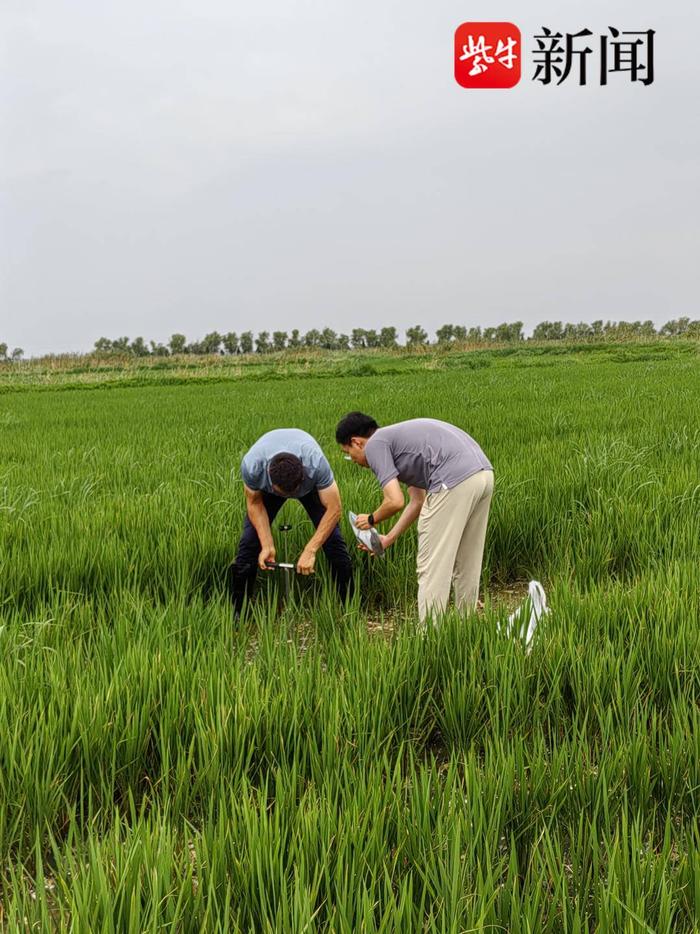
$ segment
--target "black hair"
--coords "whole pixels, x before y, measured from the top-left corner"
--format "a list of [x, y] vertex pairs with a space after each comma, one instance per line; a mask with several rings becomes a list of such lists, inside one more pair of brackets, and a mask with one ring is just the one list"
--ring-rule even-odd
[[377, 422], [371, 417], [359, 411], [355, 411], [348, 414], [339, 422], [336, 428], [336, 440], [339, 445], [349, 445], [352, 437], [369, 438], [379, 427]]
[[304, 479], [304, 469], [301, 460], [296, 456], [290, 453], [283, 452], [272, 456], [268, 466], [268, 471], [271, 483], [290, 496], [300, 488]]

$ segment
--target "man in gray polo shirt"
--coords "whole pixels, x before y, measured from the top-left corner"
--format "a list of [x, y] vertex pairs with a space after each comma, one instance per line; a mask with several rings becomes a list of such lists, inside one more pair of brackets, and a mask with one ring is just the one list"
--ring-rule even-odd
[[290, 428], [270, 431], [257, 440], [243, 458], [241, 468], [247, 511], [235, 561], [232, 566], [230, 583], [235, 612], [240, 612], [244, 602], [252, 596], [258, 569], [269, 570], [267, 562], [275, 562], [276, 552], [271, 529], [272, 522], [288, 498], [298, 499], [313, 522], [315, 531], [296, 563], [296, 571], [304, 576], [314, 572], [317, 551], [322, 548], [330, 564], [331, 574], [341, 599], [347, 597], [352, 577], [351, 559], [338, 525], [342, 509], [340, 495], [329, 463], [315, 439], [300, 429]]
[[[419, 536], [417, 564], [419, 616], [422, 621], [430, 614], [445, 610], [453, 581], [457, 607], [474, 608], [477, 602], [488, 516], [494, 485], [492, 465], [474, 439], [458, 427], [433, 419], [413, 419], [380, 429], [374, 418], [355, 411], [341, 420], [336, 429], [336, 440], [355, 463], [373, 470], [383, 490], [383, 502], [373, 513], [358, 515], [356, 523], [361, 530], [377, 525], [403, 510], [399, 519], [387, 534], [380, 537], [386, 549], [417, 519]], [[409, 501], [406, 506], [400, 482], [408, 487]]]

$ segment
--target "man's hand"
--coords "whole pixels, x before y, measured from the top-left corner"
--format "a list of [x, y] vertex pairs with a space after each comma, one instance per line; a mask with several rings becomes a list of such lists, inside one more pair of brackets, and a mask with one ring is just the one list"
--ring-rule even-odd
[[358, 529], [363, 530], [367, 530], [371, 527], [369, 523], [369, 514], [360, 514], [356, 516], [355, 521], [355, 525]]
[[296, 569], [297, 573], [306, 576], [313, 574], [315, 569], [315, 561], [316, 555], [314, 551], [307, 546], [302, 553], [297, 563]]
[[260, 569], [269, 571], [272, 568], [267, 567], [267, 562], [275, 562], [276, 558], [276, 551], [273, 543], [272, 545], [266, 546], [261, 549], [258, 559], [258, 565]]
[[[393, 539], [388, 535], [384, 535], [377, 533], [380, 541], [385, 551], [393, 543]], [[358, 542], [358, 548], [373, 555], [374, 557], [375, 553], [362, 543]]]

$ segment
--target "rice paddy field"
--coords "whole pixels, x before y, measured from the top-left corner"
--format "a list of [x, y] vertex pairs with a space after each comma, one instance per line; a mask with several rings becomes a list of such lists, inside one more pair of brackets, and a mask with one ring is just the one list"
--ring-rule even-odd
[[[5, 367], [0, 381], [0, 929], [93, 932], [689, 932], [700, 930], [700, 361], [697, 343], [575, 351], [432, 355], [186, 369], [65, 373]], [[455, 422], [476, 437], [496, 467], [496, 487], [485, 553], [483, 612], [450, 614], [424, 634], [416, 626], [415, 533], [412, 529], [382, 560], [355, 553], [361, 588], [352, 607], [336, 604], [321, 556], [316, 579], [299, 581], [285, 606], [268, 574], [250, 616], [234, 625], [225, 586], [244, 513], [239, 459], [263, 431], [291, 425], [311, 431], [330, 457], [346, 510], [368, 511], [381, 500], [373, 475], [344, 460], [333, 439], [337, 419], [357, 407], [386, 423], [423, 415]], [[544, 583], [552, 611], [541, 624], [531, 651], [498, 629], [532, 577]], [[300, 551], [312, 528], [299, 504], [288, 503], [280, 516], [293, 525], [287, 544], [290, 559]]]

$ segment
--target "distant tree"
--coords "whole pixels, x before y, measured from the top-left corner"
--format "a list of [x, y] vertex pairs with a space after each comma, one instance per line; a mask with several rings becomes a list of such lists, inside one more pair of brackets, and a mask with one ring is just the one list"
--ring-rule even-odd
[[564, 337], [570, 339], [578, 341], [587, 340], [592, 336], [592, 329], [590, 325], [584, 322], [579, 322], [575, 324], [571, 323], [566, 324], [564, 328]]
[[379, 343], [382, 348], [389, 349], [397, 348], [398, 344], [397, 329], [394, 327], [382, 327], [379, 336]]
[[149, 355], [149, 349], [145, 342], [144, 338], [139, 336], [132, 341], [129, 346], [129, 349], [132, 354], [136, 356], [141, 357]]
[[590, 330], [591, 336], [595, 339], [601, 338], [603, 335], [603, 320], [596, 320], [591, 323]]
[[112, 350], [119, 353], [128, 353], [130, 350], [130, 341], [128, 337], [124, 336], [116, 339], [112, 341]]
[[641, 322], [613, 321], [607, 321], [604, 326], [604, 334], [606, 338], [613, 340], [625, 340], [638, 336], [641, 329]]
[[262, 354], [269, 352], [271, 348], [269, 332], [263, 331], [258, 333], [258, 335], [255, 341], [256, 353]]
[[473, 326], [468, 329], [467, 340], [471, 343], [480, 343], [483, 338], [481, 327], [477, 326]]
[[223, 338], [216, 330], [205, 335], [201, 342], [202, 350], [203, 354], [218, 354], [220, 350]]
[[168, 345], [172, 355], [185, 353], [186, 342], [186, 336], [182, 334], [176, 333], [171, 336]]
[[288, 343], [288, 348], [293, 349], [298, 349], [302, 345], [302, 341], [300, 335], [300, 331], [297, 329], [293, 329], [289, 338]]
[[311, 348], [315, 348], [319, 346], [321, 338], [320, 332], [316, 329], [312, 329], [306, 333], [303, 338], [304, 346]]
[[416, 325], [406, 330], [406, 345], [410, 347], [421, 346], [428, 344], [428, 334], [420, 325]]
[[24, 352], [22, 348], [17, 347], [12, 350], [11, 359], [13, 362], [17, 362], [21, 360], [24, 356]]
[[229, 332], [224, 335], [222, 340], [225, 352], [230, 355], [234, 355], [238, 353], [239, 349], [239, 344], [238, 335], [234, 332]]
[[667, 337], [676, 336], [677, 334], [678, 323], [676, 319], [665, 322], [661, 327], [659, 332], [661, 336]]
[[483, 337], [484, 341], [490, 343], [496, 340], [496, 327], [488, 327], [483, 330]]
[[157, 343], [154, 341], [150, 341], [151, 351], [151, 355], [159, 357], [169, 356], [169, 352], [168, 347], [161, 343]]
[[537, 325], [533, 330], [532, 340], [538, 341], [562, 340], [564, 333], [562, 322], [554, 322], [544, 321]]
[[367, 347], [366, 338], [366, 331], [360, 328], [356, 328], [352, 330], [350, 341], [351, 339], [351, 344], [354, 349], [361, 349]]
[[320, 335], [319, 342], [321, 347], [325, 349], [332, 350], [337, 348], [337, 336], [335, 331], [327, 327], [323, 329]]
[[184, 353], [190, 355], [201, 355], [205, 352], [201, 341], [194, 341], [187, 344], [184, 349]]
[[253, 333], [250, 331], [244, 331], [240, 337], [240, 349], [241, 353], [246, 354], [252, 353], [253, 349]]
[[6, 360], [7, 358], [8, 345], [2, 341], [0, 344], [0, 360]]
[[692, 323], [688, 317], [682, 317], [667, 322], [662, 326], [659, 332], [662, 336], [678, 337], [686, 335]]
[[446, 344], [452, 342], [454, 338], [454, 326], [450, 324], [445, 324], [436, 330], [436, 337], [438, 344]]
[[273, 340], [273, 346], [275, 350], [279, 351], [284, 350], [287, 344], [288, 340], [288, 336], [286, 331], [274, 331], [272, 336]]
[[523, 339], [523, 322], [515, 322], [511, 323], [503, 323], [497, 326], [495, 330], [495, 340], [499, 342], [508, 343], [517, 342]]
[[365, 340], [367, 348], [376, 348], [380, 346], [379, 339], [379, 335], [376, 330], [365, 330]]
[[467, 336], [467, 330], [465, 326], [459, 325], [455, 325], [453, 328], [453, 337], [456, 342], [466, 342]]
[[98, 353], [107, 353], [111, 352], [112, 348], [112, 341], [106, 337], [102, 337], [95, 341], [94, 350]]
[[339, 334], [337, 340], [337, 346], [339, 350], [346, 351], [350, 349], [350, 337], [346, 334]]

